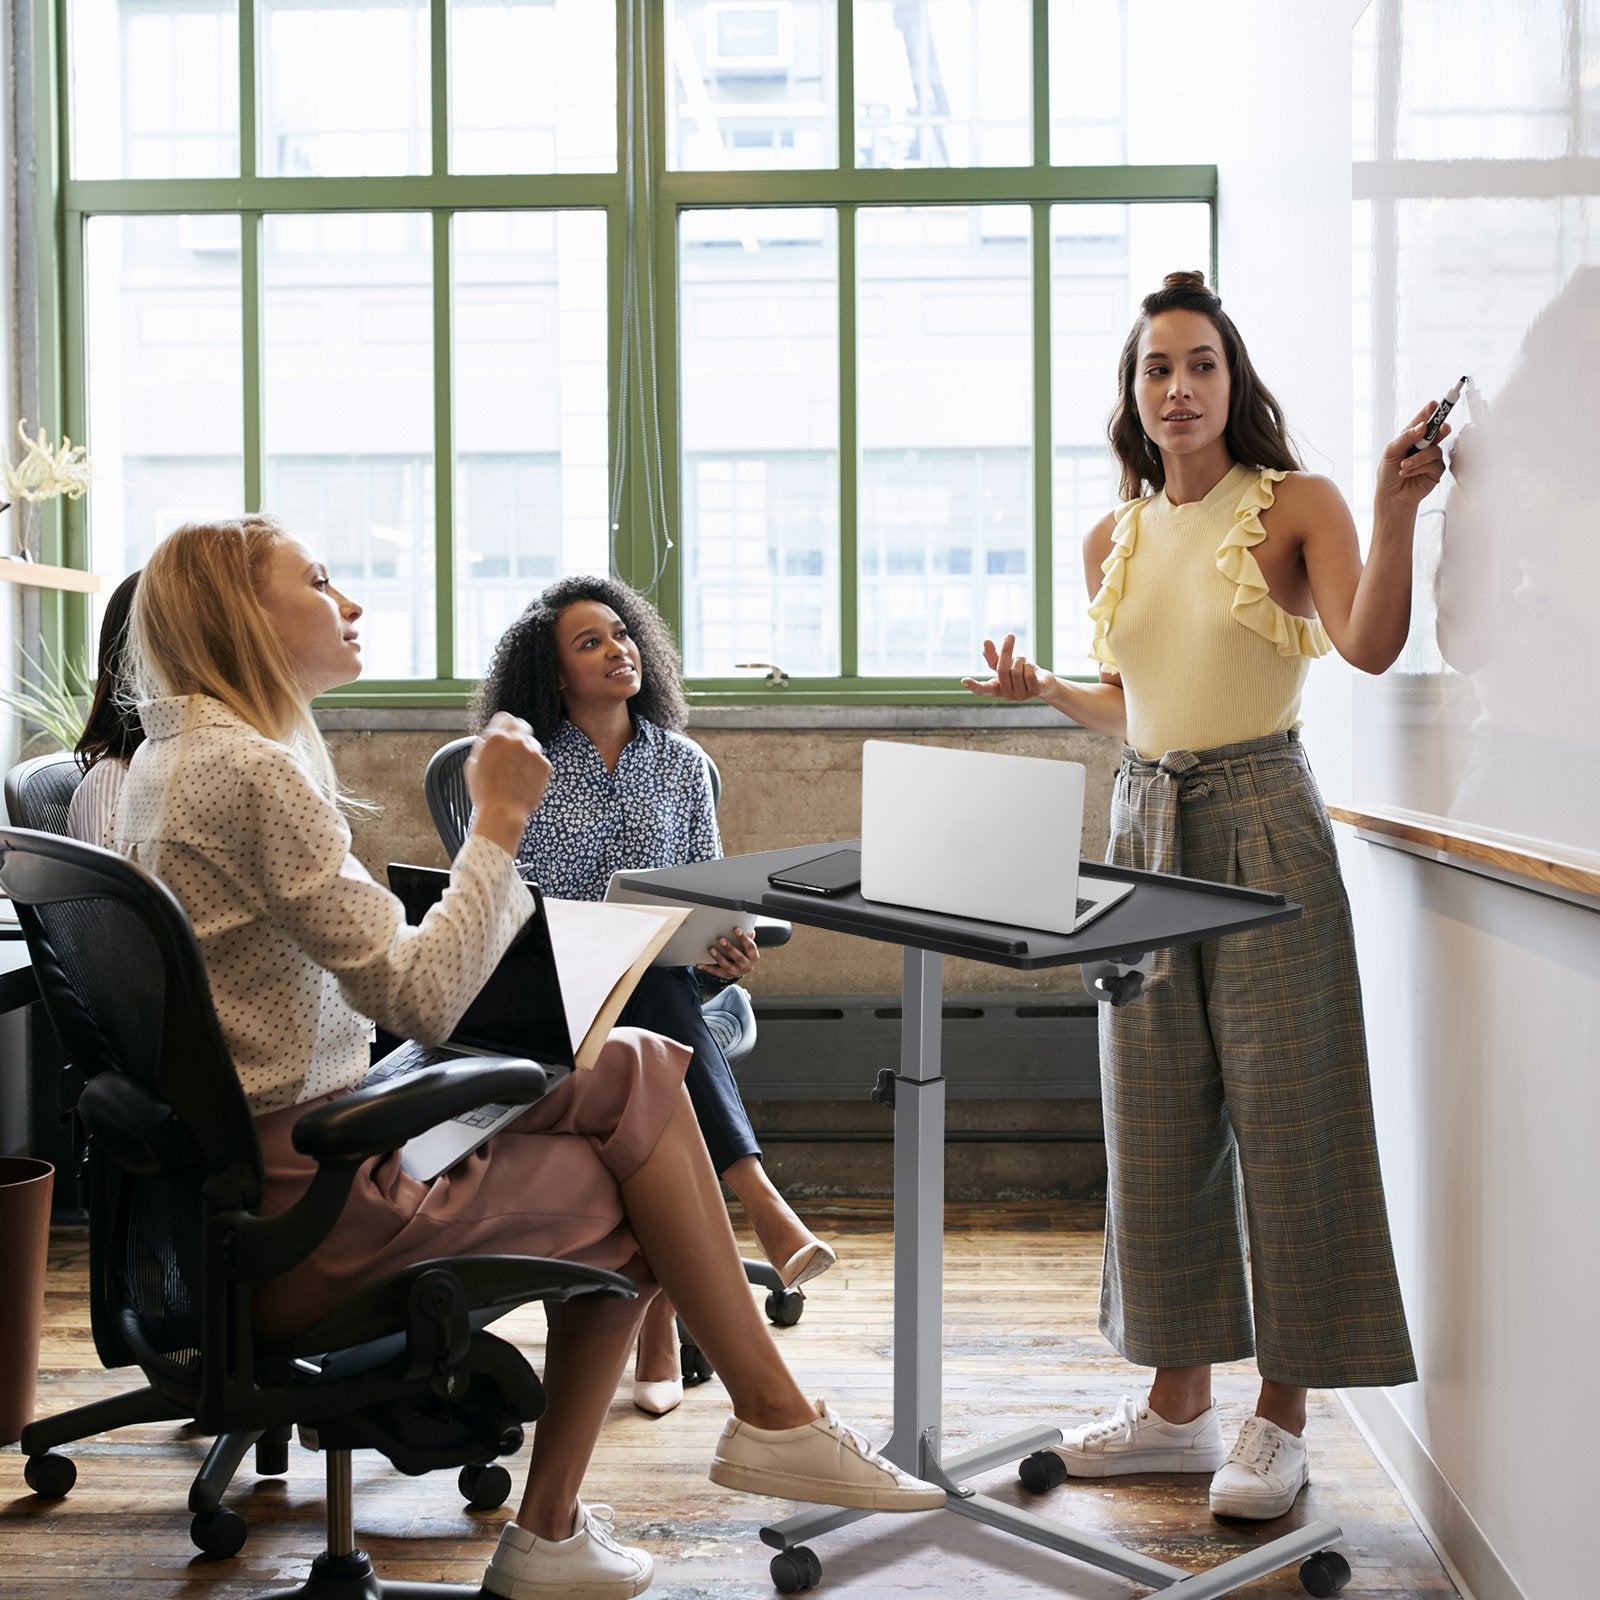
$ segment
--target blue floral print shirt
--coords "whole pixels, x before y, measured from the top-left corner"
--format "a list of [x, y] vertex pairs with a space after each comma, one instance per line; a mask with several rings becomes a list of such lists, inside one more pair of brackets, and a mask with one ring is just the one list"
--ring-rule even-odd
[[600, 900], [614, 871], [667, 867], [720, 858], [722, 850], [705, 756], [694, 742], [642, 718], [613, 771], [608, 773], [594, 745], [574, 724], [564, 721], [545, 751], [554, 771], [543, 801], [532, 816], [517, 855], [518, 865], [527, 866], [545, 894], [567, 899]]

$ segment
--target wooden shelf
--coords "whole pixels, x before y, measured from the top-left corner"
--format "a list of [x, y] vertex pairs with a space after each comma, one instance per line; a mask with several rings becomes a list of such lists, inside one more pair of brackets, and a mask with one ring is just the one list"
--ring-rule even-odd
[[1434, 852], [1585, 895], [1600, 896], [1600, 859], [1562, 855], [1556, 848], [1532, 842], [1514, 844], [1496, 836], [1459, 831], [1423, 814], [1384, 810], [1372, 811], [1331, 806], [1327, 810], [1333, 820]]
[[97, 575], [76, 569], [7, 557], [0, 557], [0, 580], [40, 587], [87, 593], [99, 592], [102, 579]]

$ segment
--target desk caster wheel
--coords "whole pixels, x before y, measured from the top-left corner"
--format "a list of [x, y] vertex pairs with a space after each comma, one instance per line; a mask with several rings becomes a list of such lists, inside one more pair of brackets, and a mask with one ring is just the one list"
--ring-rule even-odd
[[680, 1364], [682, 1380], [686, 1387], [694, 1387], [709, 1381], [714, 1375], [714, 1369], [708, 1359], [693, 1340], [686, 1337], [680, 1341]]
[[217, 1559], [229, 1558], [238, 1554], [246, 1542], [248, 1528], [243, 1518], [237, 1513], [227, 1508], [220, 1508], [213, 1511], [197, 1513], [191, 1521], [190, 1535], [192, 1543], [205, 1555]]
[[77, 1473], [76, 1465], [69, 1457], [47, 1453], [28, 1458], [24, 1468], [24, 1479], [29, 1488], [42, 1499], [57, 1499], [65, 1497], [75, 1484]]
[[804, 1311], [805, 1297], [799, 1289], [781, 1289], [768, 1292], [765, 1302], [765, 1313], [770, 1323], [781, 1327], [794, 1326], [800, 1321]]
[[1043, 1450], [1031, 1454], [1019, 1464], [1018, 1475], [1023, 1488], [1033, 1494], [1042, 1494], [1063, 1484], [1068, 1476], [1064, 1462], [1053, 1451]]
[[1316, 1553], [1303, 1562], [1299, 1570], [1299, 1576], [1303, 1589], [1309, 1594], [1322, 1600], [1343, 1589], [1351, 1577], [1349, 1562], [1337, 1551], [1325, 1550]]
[[770, 1573], [775, 1586], [782, 1595], [795, 1594], [814, 1587], [820, 1582], [822, 1573], [820, 1560], [810, 1548], [796, 1545], [776, 1555], [770, 1563]]
[[458, 1490], [471, 1509], [482, 1511], [497, 1509], [505, 1503], [513, 1487], [509, 1471], [495, 1463], [483, 1464], [469, 1464], [462, 1467], [458, 1476]]

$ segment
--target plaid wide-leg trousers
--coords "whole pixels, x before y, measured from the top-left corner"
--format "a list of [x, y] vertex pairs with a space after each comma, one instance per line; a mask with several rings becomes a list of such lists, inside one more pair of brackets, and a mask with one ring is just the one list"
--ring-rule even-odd
[[1145, 1366], [1188, 1366], [1255, 1357], [1264, 1379], [1313, 1387], [1391, 1385], [1417, 1376], [1394, 1266], [1376, 1147], [1352, 926], [1328, 819], [1298, 738], [1291, 731], [1206, 752], [1173, 751], [1154, 762], [1126, 753], [1115, 784], [1110, 862], [1280, 892], [1305, 907], [1302, 919], [1156, 953], [1141, 1000], [1100, 1010], [1101, 1065], [1109, 1175], [1100, 1329], [1127, 1360]]

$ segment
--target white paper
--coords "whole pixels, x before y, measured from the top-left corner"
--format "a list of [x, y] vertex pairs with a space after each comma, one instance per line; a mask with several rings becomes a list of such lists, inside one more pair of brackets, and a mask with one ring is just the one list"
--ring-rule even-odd
[[573, 1049], [576, 1053], [619, 978], [632, 966], [671, 914], [667, 911], [595, 902], [579, 902], [546, 897], [544, 903]]

